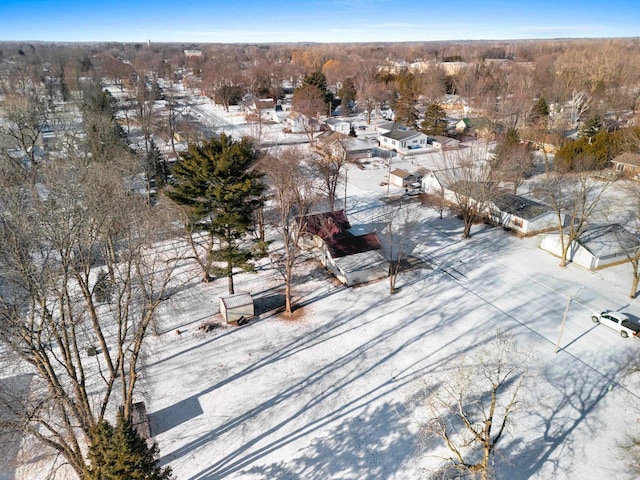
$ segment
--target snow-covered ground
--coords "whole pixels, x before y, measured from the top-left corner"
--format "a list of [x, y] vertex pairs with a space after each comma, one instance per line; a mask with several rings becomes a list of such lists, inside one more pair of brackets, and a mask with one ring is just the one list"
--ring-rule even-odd
[[[496, 465], [500, 479], [576, 479], [635, 478], [626, 472], [625, 454], [619, 447], [628, 434], [640, 433], [640, 383], [636, 374], [627, 374], [629, 364], [637, 358], [640, 340], [620, 338], [615, 332], [590, 321], [591, 310], [615, 309], [640, 317], [639, 301], [628, 299], [632, 270], [625, 264], [595, 272], [573, 265], [560, 269], [558, 260], [538, 248], [539, 238], [518, 238], [500, 229], [478, 224], [472, 230], [472, 239], [461, 239], [462, 223], [451, 214], [442, 219], [429, 207], [419, 207], [421, 219], [414, 256], [423, 262], [399, 276], [397, 294], [390, 295], [387, 280], [353, 288], [342, 287], [311, 257], [303, 261], [294, 294], [298, 309], [291, 319], [273, 309], [283, 300], [281, 276], [265, 260], [254, 274], [238, 274], [235, 290], [253, 293], [258, 314], [247, 326], [225, 326], [219, 316], [218, 298], [226, 293], [226, 280], [202, 284], [193, 265], [185, 265], [181, 287], [164, 303], [160, 315], [162, 334], [149, 339], [140, 386], [163, 465], [171, 465], [178, 480], [251, 479], [423, 479], [435, 462], [417, 434], [424, 417], [424, 387], [450, 375], [462, 358], [484, 347], [498, 331], [509, 331], [532, 360], [530, 380], [522, 395], [525, 407], [498, 446]], [[383, 196], [401, 194], [402, 190], [384, 185], [389, 169], [383, 160], [373, 158], [362, 169], [349, 166], [346, 194], [347, 214], [353, 225], [370, 223], [379, 214]], [[435, 153], [404, 160], [395, 158], [390, 168], [435, 168], [440, 157]], [[243, 121], [239, 112], [224, 113], [219, 107], [205, 107], [238, 130]], [[198, 327], [214, 322], [219, 326], [208, 333]], [[568, 304], [567, 324], [560, 338], [560, 326]], [[408, 198], [403, 208], [418, 206]]]
[[[640, 316], [640, 307], [627, 296], [631, 280], [628, 264], [592, 273], [578, 266], [558, 267], [558, 260], [539, 249], [537, 237], [520, 239], [498, 228], [475, 226], [472, 239], [461, 239], [462, 223], [451, 215], [439, 220], [436, 212], [424, 207], [415, 255], [425, 263], [399, 276], [399, 292], [390, 296], [387, 280], [355, 288], [343, 288], [310, 258], [302, 264], [300, 284], [294, 290], [299, 309], [292, 320], [267, 308], [282, 293], [279, 275], [266, 263], [254, 274], [238, 274], [236, 290], [254, 294], [260, 314], [245, 327], [222, 326], [206, 334], [198, 326], [218, 320], [218, 298], [226, 293], [226, 281], [206, 285], [191, 279], [164, 305], [164, 334], [150, 339], [143, 382], [145, 401], [164, 464], [170, 464], [179, 480], [233, 479], [420, 479], [434, 462], [417, 438], [423, 388], [454, 369], [462, 357], [484, 346], [498, 330], [510, 331], [533, 360], [531, 378], [523, 395], [527, 405], [498, 447], [496, 462], [499, 478], [574, 479], [625, 478], [625, 455], [618, 447], [629, 433], [640, 433], [638, 405], [640, 385], [635, 375], [625, 375], [630, 362], [637, 358], [640, 340], [620, 338], [613, 330], [591, 323], [590, 310], [614, 309]], [[379, 185], [387, 168], [350, 169], [346, 210], [354, 225], [373, 218], [387, 188]], [[573, 295], [561, 339], [560, 326], [566, 306]]]

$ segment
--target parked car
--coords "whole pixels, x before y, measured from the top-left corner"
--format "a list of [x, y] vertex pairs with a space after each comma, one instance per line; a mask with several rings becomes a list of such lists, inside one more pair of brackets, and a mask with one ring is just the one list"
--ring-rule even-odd
[[618, 312], [606, 311], [598, 313], [594, 311], [592, 314], [592, 321], [595, 323], [600, 323], [618, 332], [624, 338], [631, 336], [638, 336], [640, 333], [640, 325], [630, 320], [625, 314]]

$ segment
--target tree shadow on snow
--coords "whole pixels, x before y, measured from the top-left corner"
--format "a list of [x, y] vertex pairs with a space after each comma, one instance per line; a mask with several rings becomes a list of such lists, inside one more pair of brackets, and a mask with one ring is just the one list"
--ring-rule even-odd
[[[532, 439], [528, 436], [515, 437], [510, 442], [499, 447], [502, 457], [499, 470], [502, 478], [519, 479], [526, 479], [542, 474], [544, 478], [572, 478], [573, 466], [585, 456], [580, 439], [587, 435], [595, 438], [606, 420], [597, 416], [598, 408], [612, 388], [624, 388], [619, 382], [624, 374], [624, 368], [620, 368], [610, 374], [606, 375], [572, 358], [572, 366], [560, 372], [557, 366], [543, 373], [546, 383], [550, 386], [548, 395], [545, 389], [532, 392], [531, 398], [527, 402], [527, 411], [519, 425], [534, 425], [530, 430], [536, 432], [537, 436]], [[620, 478], [621, 472], [612, 471], [618, 466], [611, 465], [610, 478]]]
[[316, 480], [351, 478], [378, 480], [392, 478], [408, 460], [415, 456], [414, 436], [407, 428], [407, 420], [403, 405], [395, 403], [385, 403], [373, 409], [365, 409], [356, 416], [344, 419], [320, 438], [313, 439], [308, 447], [303, 450], [302, 454], [291, 460], [263, 465], [255, 465], [245, 471], [267, 480], [299, 479]]

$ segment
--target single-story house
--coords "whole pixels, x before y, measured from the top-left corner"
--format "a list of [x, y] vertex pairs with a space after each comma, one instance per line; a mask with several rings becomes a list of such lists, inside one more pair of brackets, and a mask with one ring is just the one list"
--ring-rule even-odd
[[558, 228], [558, 220], [555, 212], [550, 207], [530, 199], [517, 195], [505, 192], [498, 195], [492, 200], [491, 213], [491, 219], [503, 227], [508, 228], [522, 235], [532, 235], [552, 230]]
[[412, 184], [417, 181], [417, 177], [414, 175], [404, 170], [400, 169], [395, 169], [389, 173], [389, 184], [402, 188], [408, 187]]
[[418, 153], [417, 150], [427, 148], [429, 138], [424, 133], [413, 130], [406, 127], [399, 127], [398, 129], [379, 135], [380, 147], [395, 151], [402, 154]]
[[619, 155], [611, 160], [614, 170], [619, 173], [631, 176], [635, 176], [640, 174], [640, 154], [627, 152]]
[[422, 177], [422, 191], [428, 194], [441, 196], [445, 201], [454, 201], [455, 199], [454, 194], [447, 189], [449, 183], [452, 176], [447, 169], [443, 169], [439, 170], [432, 170]]
[[305, 216], [303, 246], [316, 249], [319, 255], [320, 262], [344, 284], [350, 286], [379, 279], [388, 276], [388, 263], [384, 258], [381, 252], [381, 246], [375, 232], [367, 233], [363, 235], [355, 235], [350, 231], [351, 226], [346, 217], [344, 210], [329, 212]]
[[227, 323], [232, 322], [239, 322], [249, 319], [255, 315], [253, 298], [250, 293], [238, 293], [220, 298], [220, 312]]
[[348, 134], [351, 130], [351, 123], [346, 121], [347, 120], [342, 120], [338, 118], [327, 118], [324, 122], [331, 131], [336, 132]]
[[439, 150], [448, 150], [458, 148], [461, 143], [457, 140], [449, 137], [443, 136], [434, 136], [429, 139], [433, 147]]
[[[628, 261], [629, 257], [640, 253], [640, 241], [637, 236], [633, 234], [617, 223], [609, 225], [595, 225], [589, 226], [577, 241], [572, 242], [567, 254], [567, 260], [591, 270], [603, 268]], [[559, 234], [546, 234], [540, 244], [540, 248], [558, 257], [562, 256], [561, 244]]]
[[319, 145], [323, 144], [340, 148], [345, 147], [350, 159], [368, 158], [373, 156], [377, 148], [374, 144], [356, 137], [351, 137], [343, 133], [332, 131], [328, 131], [320, 134], [316, 137], [316, 145]]
[[386, 134], [399, 129], [407, 129], [407, 126], [400, 123], [390, 122], [386, 122], [375, 126], [379, 136], [385, 134]]
[[259, 98], [251, 94], [245, 94], [240, 103], [242, 108], [249, 113], [260, 115], [262, 119], [279, 122], [279, 118], [276, 112], [276, 102], [271, 98]]
[[288, 115], [286, 119], [286, 123], [292, 134], [293, 133], [306, 133], [308, 129], [309, 131], [316, 132], [321, 130], [321, 126], [317, 119], [313, 118], [307, 118], [305, 115], [293, 112]]

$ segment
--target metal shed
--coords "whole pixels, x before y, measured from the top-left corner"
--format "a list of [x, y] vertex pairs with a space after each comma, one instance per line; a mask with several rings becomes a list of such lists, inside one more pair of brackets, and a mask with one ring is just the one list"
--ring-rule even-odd
[[240, 321], [248, 319], [254, 316], [254, 303], [250, 293], [240, 293], [224, 297], [220, 297], [220, 312], [227, 323]]

